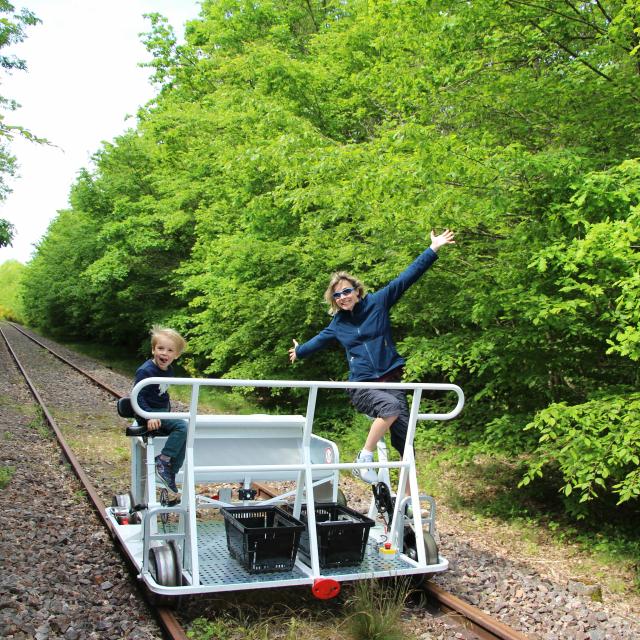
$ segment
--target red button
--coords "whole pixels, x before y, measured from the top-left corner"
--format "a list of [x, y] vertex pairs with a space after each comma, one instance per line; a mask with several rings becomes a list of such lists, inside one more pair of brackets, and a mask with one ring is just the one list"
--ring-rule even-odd
[[312, 593], [317, 599], [326, 600], [335, 597], [340, 593], [340, 584], [338, 581], [328, 578], [319, 578], [314, 583], [312, 587]]

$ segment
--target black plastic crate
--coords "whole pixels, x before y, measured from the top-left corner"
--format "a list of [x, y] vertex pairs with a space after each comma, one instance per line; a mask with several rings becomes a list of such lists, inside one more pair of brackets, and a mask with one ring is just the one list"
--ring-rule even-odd
[[[363, 559], [368, 540], [370, 528], [375, 524], [373, 520], [351, 508], [334, 503], [315, 503], [316, 526], [318, 545], [319, 563], [321, 568], [341, 567], [360, 564]], [[306, 526], [300, 539], [299, 554], [300, 558], [310, 564], [310, 543], [308, 530]], [[307, 525], [307, 505], [302, 505], [300, 519]]]
[[249, 573], [288, 571], [293, 567], [298, 549], [301, 534], [304, 529], [304, 524], [277, 506], [266, 506], [264, 507], [228, 507], [220, 510], [224, 518], [227, 543], [231, 556], [240, 562]]

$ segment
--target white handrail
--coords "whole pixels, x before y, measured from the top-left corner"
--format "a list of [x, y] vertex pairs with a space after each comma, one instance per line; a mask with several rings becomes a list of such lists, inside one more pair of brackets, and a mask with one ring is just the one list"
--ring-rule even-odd
[[428, 414], [418, 414], [418, 420], [450, 420], [458, 416], [464, 405], [464, 394], [461, 388], [457, 385], [449, 383], [412, 383], [360, 382], [269, 380], [249, 380], [202, 378], [153, 377], [142, 380], [133, 387], [131, 394], [132, 405], [137, 414], [148, 419], [153, 418], [162, 418], [188, 419], [192, 416], [190, 412], [146, 412], [138, 405], [137, 396], [142, 388], [151, 384], [163, 384], [189, 386], [246, 387], [312, 388], [321, 389], [349, 389], [358, 388], [415, 390], [428, 391], [454, 391], [457, 396], [457, 403], [455, 408], [448, 413]]

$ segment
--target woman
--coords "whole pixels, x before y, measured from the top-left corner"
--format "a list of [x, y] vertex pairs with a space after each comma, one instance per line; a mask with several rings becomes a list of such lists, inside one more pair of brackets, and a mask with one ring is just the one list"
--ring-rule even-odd
[[[333, 318], [328, 326], [313, 338], [303, 344], [293, 340], [294, 345], [289, 351], [289, 357], [292, 364], [299, 358], [304, 358], [336, 341], [345, 349], [349, 367], [349, 380], [361, 382], [396, 382], [401, 380], [404, 360], [398, 353], [392, 340], [389, 313], [391, 308], [411, 285], [415, 283], [437, 258], [437, 252], [443, 245], [455, 243], [453, 232], [447, 229], [440, 236], [431, 231], [431, 245], [406, 270], [380, 290], [374, 293], [365, 294], [362, 283], [346, 272], [334, 273], [324, 296], [331, 308]], [[393, 389], [364, 389], [348, 389], [352, 403], [358, 411], [374, 418], [365, 444], [355, 462], [371, 462], [379, 440], [390, 428], [392, 445], [402, 456], [408, 426], [409, 410], [405, 391]], [[371, 484], [377, 482], [377, 473], [371, 468], [353, 469], [353, 475]]]

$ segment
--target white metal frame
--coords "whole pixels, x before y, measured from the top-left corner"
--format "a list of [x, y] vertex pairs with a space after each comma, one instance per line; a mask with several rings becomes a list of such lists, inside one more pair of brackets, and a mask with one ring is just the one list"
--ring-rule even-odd
[[[150, 541], [159, 539], [153, 522], [163, 510], [154, 505], [149, 495], [149, 510], [144, 519], [144, 525], [126, 525], [114, 528], [140, 569], [140, 578], [156, 593], [170, 595], [243, 589], [242, 585], [201, 585], [197, 538], [195, 477], [198, 472], [224, 474], [270, 472], [289, 472], [297, 479], [294, 516], [299, 517], [302, 504], [307, 503], [307, 524], [309, 532], [316, 531], [316, 525], [313, 490], [305, 489], [313, 486], [313, 470], [351, 470], [355, 468], [378, 468], [380, 474], [388, 481], [388, 469], [400, 469], [396, 496], [404, 496], [408, 484], [412, 505], [420, 504], [413, 446], [417, 421], [451, 420], [460, 414], [464, 405], [464, 394], [458, 385], [442, 383], [387, 383], [220, 379], [148, 378], [136, 384], [131, 393], [131, 400], [136, 413], [146, 418], [186, 419], [189, 423], [183, 472], [182, 497], [180, 507], [166, 510], [181, 514], [179, 533], [165, 538], [183, 540], [183, 578], [187, 584], [179, 587], [168, 587], [157, 584], [148, 571], [148, 552]], [[302, 462], [298, 464], [262, 465], [194, 466], [194, 443], [196, 439], [199, 394], [201, 387], [304, 388], [309, 389], [302, 439]], [[401, 461], [380, 460], [370, 463], [349, 463], [339, 462], [311, 463], [310, 448], [318, 389], [347, 389], [351, 388], [401, 389], [413, 393], [404, 455]], [[449, 565], [443, 557], [436, 566], [426, 564], [421, 509], [414, 507], [412, 520], [415, 531], [418, 560], [414, 560], [403, 554], [398, 555], [403, 561], [401, 569], [396, 566], [381, 571], [332, 574], [331, 570], [320, 568], [316, 535], [309, 535], [310, 566], [297, 559], [295, 567], [302, 572], [303, 578], [277, 580], [253, 581], [243, 588], [253, 588], [313, 584], [317, 579], [331, 577], [337, 580], [349, 580], [444, 571]], [[147, 413], [138, 405], [137, 396], [142, 388], [152, 384], [191, 386], [191, 398], [188, 412]], [[457, 396], [456, 408], [447, 413], [419, 413], [422, 391], [454, 392]], [[402, 511], [407, 500], [395, 500], [391, 529], [384, 537], [401, 550], [405, 517]], [[108, 514], [117, 525], [112, 513]]]

